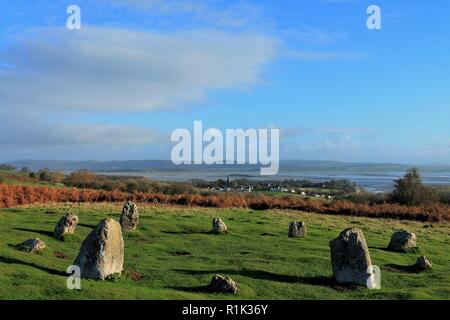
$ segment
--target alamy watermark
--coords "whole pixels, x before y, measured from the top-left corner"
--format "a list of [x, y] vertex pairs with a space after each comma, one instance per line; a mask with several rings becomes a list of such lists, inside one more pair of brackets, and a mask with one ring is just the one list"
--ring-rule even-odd
[[66, 21], [66, 25], [67, 29], [72, 30], [80, 30], [81, 28], [81, 10], [79, 6], [75, 5], [70, 5], [69, 7], [68, 5], [66, 12], [70, 15], [67, 19]]
[[381, 8], [377, 5], [370, 5], [367, 9], [367, 14], [371, 15], [367, 18], [366, 25], [369, 30], [380, 30], [381, 28]]
[[177, 165], [186, 164], [194, 164], [198, 165], [205, 164], [209, 165], [216, 164], [220, 165], [227, 164], [227, 165], [234, 164], [242, 165], [246, 164], [257, 165], [261, 165], [260, 172], [261, 175], [276, 175], [279, 170], [279, 129], [226, 129], [225, 134], [215, 128], [210, 128], [203, 132], [203, 125], [202, 121], [194, 121], [194, 129], [193, 136], [188, 129], [177, 129], [172, 132], [171, 137], [171, 142], [178, 142], [173, 148], [171, 154], [171, 159], [173, 163]]
[[72, 265], [68, 267], [66, 271], [69, 275], [67, 279], [67, 288], [70, 290], [75, 290], [73, 289], [80, 290], [81, 288], [81, 271], [79, 266], [75, 265]]
[[[81, 30], [81, 8], [77, 5], [72, 4], [67, 7], [66, 12], [69, 16], [66, 21], [66, 25], [67, 29], [72, 30]], [[369, 30], [381, 30], [381, 10], [380, 6], [374, 4], [367, 7], [366, 13], [369, 15], [366, 22], [366, 25]]]
[[369, 289], [381, 289], [381, 271], [380, 267], [375, 265], [372, 265], [367, 268], [367, 272], [370, 276], [368, 278], [366, 283], [366, 287]]

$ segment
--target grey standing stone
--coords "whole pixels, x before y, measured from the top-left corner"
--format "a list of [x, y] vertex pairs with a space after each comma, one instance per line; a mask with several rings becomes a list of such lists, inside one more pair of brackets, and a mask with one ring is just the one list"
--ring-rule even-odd
[[417, 238], [415, 234], [411, 232], [403, 230], [402, 231], [398, 231], [393, 234], [391, 238], [390, 242], [388, 246], [388, 250], [396, 252], [407, 252], [417, 247]]
[[129, 231], [133, 231], [136, 230], [139, 222], [139, 216], [138, 209], [135, 203], [131, 202], [132, 201], [127, 201], [124, 205], [120, 219], [120, 223], [123, 230]]
[[291, 222], [289, 225], [289, 231], [288, 236], [292, 238], [294, 238], [305, 237], [307, 233], [306, 224], [303, 222]]
[[214, 275], [216, 276], [213, 276], [209, 285], [209, 287], [212, 292], [221, 293], [228, 293], [237, 294], [238, 290], [237, 283], [231, 279], [231, 278], [219, 275]]
[[79, 217], [71, 213], [67, 213], [69, 214], [64, 215], [59, 221], [54, 230], [54, 234], [55, 238], [60, 239], [67, 235], [72, 234], [74, 233], [79, 222]]
[[228, 229], [225, 223], [219, 218], [214, 218], [212, 224], [212, 228], [213, 226], [212, 232], [217, 234], [219, 233], [223, 233], [228, 231]]
[[371, 282], [372, 273], [371, 272], [372, 264], [368, 248], [362, 231], [356, 227], [344, 230], [335, 240], [330, 241], [331, 259], [334, 276], [337, 282], [342, 283], [350, 283], [362, 285], [368, 287]]
[[124, 253], [124, 244], [121, 227], [119, 223], [111, 218], [107, 218], [99, 223], [99, 224], [88, 236], [84, 241], [74, 264], [80, 267], [82, 277], [92, 279], [103, 280], [112, 275], [119, 274], [123, 271]]
[[414, 266], [414, 267], [420, 271], [424, 271], [430, 269], [432, 269], [432, 263], [424, 256], [422, 256], [418, 258]]

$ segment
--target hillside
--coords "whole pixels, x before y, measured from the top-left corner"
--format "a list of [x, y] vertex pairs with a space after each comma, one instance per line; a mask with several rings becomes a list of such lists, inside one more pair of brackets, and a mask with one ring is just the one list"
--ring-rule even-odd
[[[118, 220], [121, 204], [66, 204], [0, 209], [0, 299], [450, 299], [450, 262], [448, 223], [435, 224], [389, 220], [321, 215], [278, 210], [260, 211], [232, 209], [214, 209], [140, 205], [141, 225], [136, 233], [125, 233], [125, 272], [122, 278], [105, 282], [82, 280], [82, 291], [73, 291], [66, 288], [66, 268], [73, 262], [84, 238], [100, 220], [108, 216]], [[328, 242], [336, 237], [344, 228], [355, 226], [362, 229], [368, 243], [373, 262], [382, 268], [382, 290], [371, 290], [337, 285], [332, 279]], [[417, 233], [419, 252], [406, 254], [387, 252], [385, 249], [393, 230], [405, 228]], [[68, 210], [80, 216], [80, 224], [76, 233], [64, 242], [56, 240], [50, 235], [60, 216]], [[239, 284], [239, 292], [237, 296], [210, 294], [205, 287], [216, 272], [232, 277]], [[38, 237], [48, 243], [44, 253], [32, 255], [15, 250], [14, 245], [32, 237]], [[308, 230], [307, 238], [291, 239], [287, 237], [287, 225], [292, 220], [305, 220]], [[408, 266], [414, 263], [420, 253], [426, 255], [434, 265], [433, 270], [417, 274], [409, 271]], [[222, 217], [228, 225], [230, 232], [224, 235], [209, 235], [212, 217]]]
[[[259, 170], [259, 166], [253, 165], [241, 165], [237, 166], [233, 165], [190, 165], [176, 166], [169, 160], [140, 160], [118, 161], [76, 161], [54, 160], [18, 160], [7, 163], [17, 168], [27, 167], [34, 172], [44, 168], [52, 170], [71, 171], [86, 169], [98, 172], [117, 172], [160, 170], [232, 170], [238, 172], [254, 171]], [[286, 172], [293, 171], [319, 171], [350, 172], [354, 171], [361, 172], [403, 172], [414, 164], [371, 163], [361, 163], [330, 161], [298, 160], [281, 160], [280, 165], [281, 170]], [[450, 172], [450, 166], [446, 165], [415, 165], [424, 172]]]

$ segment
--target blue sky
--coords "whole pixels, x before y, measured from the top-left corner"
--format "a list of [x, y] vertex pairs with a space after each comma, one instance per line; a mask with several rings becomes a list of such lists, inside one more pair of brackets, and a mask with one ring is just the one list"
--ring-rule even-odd
[[[0, 115], [3, 119], [0, 131], [0, 161], [19, 159], [169, 159], [172, 145], [169, 140], [171, 131], [180, 127], [192, 130], [194, 120], [203, 120], [204, 127], [229, 128], [259, 128], [272, 127], [281, 129], [281, 157], [285, 159], [302, 159], [415, 163], [450, 163], [450, 38], [449, 1], [424, 1], [307, 0], [301, 1], [137, 0], [33, 1], [6, 0], [0, 3]], [[67, 5], [79, 4], [82, 14], [82, 29], [70, 31], [65, 28]], [[366, 8], [373, 3], [379, 5], [382, 13], [382, 30], [366, 29]]]

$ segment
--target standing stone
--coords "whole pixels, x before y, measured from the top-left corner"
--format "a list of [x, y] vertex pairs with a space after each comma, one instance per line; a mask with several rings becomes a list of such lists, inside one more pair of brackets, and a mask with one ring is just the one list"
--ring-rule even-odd
[[222, 276], [220, 275], [215, 275], [211, 280], [209, 287], [212, 292], [221, 293], [228, 293], [237, 294], [238, 289], [237, 286], [236, 282], [234, 282], [231, 278]]
[[55, 238], [60, 239], [61, 239], [66, 235], [72, 234], [74, 233], [79, 222], [79, 217], [71, 213], [67, 213], [69, 214], [64, 215], [59, 221], [54, 230], [54, 234]]
[[80, 267], [82, 277], [92, 279], [103, 280], [109, 276], [116, 274], [120, 274], [123, 270], [124, 254], [124, 243], [120, 224], [111, 218], [107, 218], [99, 223], [99, 224], [88, 236], [84, 241], [74, 264]]
[[127, 201], [124, 205], [120, 219], [120, 223], [123, 230], [126, 231], [132, 231], [136, 230], [139, 222], [139, 216], [138, 209], [135, 203], [131, 202], [132, 201]]
[[219, 218], [214, 218], [212, 224], [213, 227], [212, 232], [217, 234], [226, 232], [228, 231], [227, 227], [223, 221]]
[[23, 251], [29, 253], [33, 253], [38, 252], [44, 249], [46, 246], [45, 242], [43, 241], [38, 238], [33, 238], [35, 239], [29, 239], [20, 244], [16, 246], [18, 250]]
[[297, 238], [306, 236], [307, 232], [306, 225], [304, 222], [291, 222], [289, 226], [289, 231], [288, 236], [292, 238]]
[[398, 231], [393, 234], [391, 238], [390, 242], [388, 246], [388, 250], [398, 252], [406, 252], [411, 250], [412, 249], [416, 248], [417, 237], [414, 233], [403, 230], [402, 231]]
[[331, 259], [334, 276], [337, 282], [342, 283], [350, 283], [362, 285], [373, 289], [373, 269], [368, 247], [361, 229], [355, 228], [345, 229], [335, 240], [330, 241]]
[[418, 258], [414, 266], [414, 267], [420, 271], [429, 270], [427, 269], [432, 269], [432, 266], [431, 262], [424, 256], [422, 256]]

